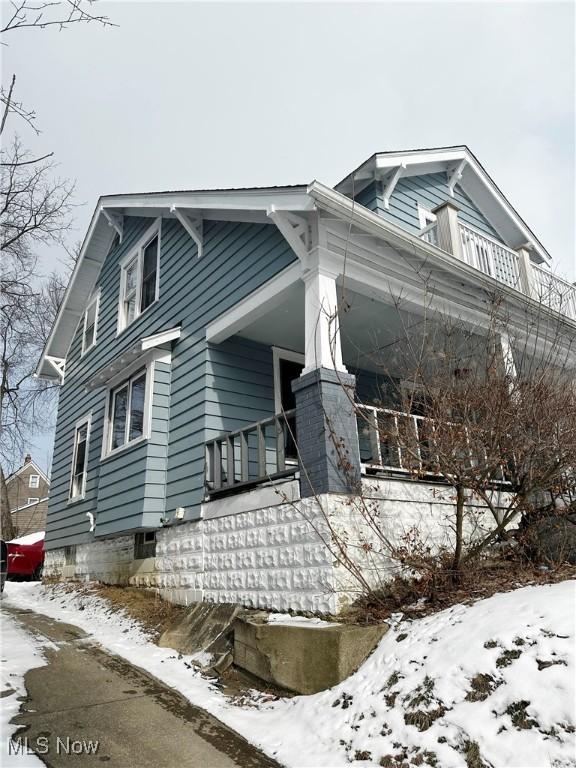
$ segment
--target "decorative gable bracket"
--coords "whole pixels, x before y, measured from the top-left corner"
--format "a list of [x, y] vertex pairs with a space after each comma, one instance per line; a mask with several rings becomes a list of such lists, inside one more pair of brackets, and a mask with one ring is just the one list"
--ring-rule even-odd
[[185, 213], [175, 205], [170, 206], [170, 211], [176, 217], [182, 226], [197, 245], [198, 254], [198, 258], [201, 258], [203, 254], [203, 221], [201, 215], [193, 216], [187, 213]]
[[447, 183], [449, 190], [451, 196], [454, 197], [454, 192], [456, 184], [460, 182], [464, 170], [467, 164], [467, 159], [463, 158], [452, 170], [447, 170]]
[[406, 163], [403, 162], [388, 175], [384, 181], [385, 185], [383, 191], [383, 197], [385, 208], [389, 209], [389, 202], [393, 192], [399, 180], [406, 168]]
[[52, 367], [57, 373], [60, 379], [62, 384], [64, 380], [65, 370], [65, 366], [66, 360], [62, 358], [59, 358], [47, 355], [45, 359], [49, 362]]
[[109, 225], [114, 228], [117, 233], [119, 237], [120, 242], [122, 242], [123, 236], [123, 216], [121, 215], [112, 213], [102, 206], [100, 210], [103, 214], [107, 220]]
[[308, 256], [311, 245], [311, 236], [309, 224], [307, 220], [288, 211], [279, 211], [272, 205], [267, 208], [267, 216], [272, 220], [301, 262], [304, 263]]

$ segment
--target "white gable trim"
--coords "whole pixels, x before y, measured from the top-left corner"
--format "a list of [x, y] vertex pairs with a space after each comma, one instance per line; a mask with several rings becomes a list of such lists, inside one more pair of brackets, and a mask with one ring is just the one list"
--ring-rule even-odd
[[22, 465], [22, 466], [6, 479], [6, 485], [19, 475], [26, 469], [33, 467], [35, 471], [34, 474], [39, 474], [46, 484], [50, 485], [50, 480], [33, 460]]

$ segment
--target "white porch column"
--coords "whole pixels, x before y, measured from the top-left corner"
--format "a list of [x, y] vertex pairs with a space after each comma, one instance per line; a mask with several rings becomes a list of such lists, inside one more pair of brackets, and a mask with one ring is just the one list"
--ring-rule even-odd
[[322, 368], [346, 372], [342, 359], [337, 296], [336, 276], [316, 266], [304, 276], [305, 290], [305, 366], [302, 375], [317, 369]]
[[529, 253], [525, 247], [517, 249], [519, 269], [522, 290], [529, 296], [537, 298], [534, 286], [534, 278], [532, 270], [532, 266]]
[[503, 358], [505, 373], [512, 382], [517, 378], [517, 370], [513, 355], [512, 347], [509, 335], [506, 333], [502, 333], [500, 337], [500, 341]]

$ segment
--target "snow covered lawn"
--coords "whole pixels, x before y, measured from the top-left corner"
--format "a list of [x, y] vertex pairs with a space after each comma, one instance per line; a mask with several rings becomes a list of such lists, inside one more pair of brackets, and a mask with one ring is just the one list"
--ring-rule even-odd
[[412, 622], [399, 620], [356, 674], [335, 688], [318, 694], [271, 701], [259, 694], [240, 707], [195, 669], [191, 659], [154, 645], [132, 620], [118, 613], [105, 600], [38, 584], [8, 582], [4, 599], [11, 604], [33, 609], [83, 628], [108, 649], [141, 666], [229, 725], [284, 765], [297, 767], [382, 766], [389, 768], [432, 766], [439, 768], [505, 768], [567, 768], [575, 765], [575, 624], [576, 582], [570, 581], [550, 585], [526, 587], [494, 596], [471, 605], [460, 605]]

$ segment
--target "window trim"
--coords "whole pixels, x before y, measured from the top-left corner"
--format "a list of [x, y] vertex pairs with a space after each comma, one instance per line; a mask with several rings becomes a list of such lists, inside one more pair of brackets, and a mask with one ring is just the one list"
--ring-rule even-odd
[[[152, 400], [155, 365], [155, 359], [149, 359], [145, 361], [139, 361], [120, 377], [115, 377], [109, 384], [106, 390], [106, 404], [103, 439], [101, 457], [101, 461], [105, 460], [131, 448], [140, 443], [149, 440], [152, 417]], [[142, 435], [115, 448], [111, 449], [112, 439], [113, 417], [114, 409], [113, 404], [116, 392], [142, 375], [145, 375], [145, 386]], [[129, 420], [127, 418], [125, 429], [129, 435]], [[131, 387], [128, 393], [131, 399]]]
[[435, 214], [430, 210], [418, 203], [417, 205], [419, 222], [420, 226], [420, 231], [424, 229], [432, 223], [436, 222], [437, 218]]
[[26, 506], [33, 505], [39, 503], [40, 499], [39, 497], [28, 497]]
[[[117, 336], [134, 324], [138, 318], [154, 305], [159, 300], [160, 278], [161, 227], [161, 218], [157, 218], [136, 244], [119, 263], [120, 269], [120, 282], [118, 306]], [[156, 270], [156, 279], [154, 299], [142, 312], [141, 308], [144, 250], [154, 237], [158, 238]], [[134, 318], [130, 322], [126, 322], [124, 316], [125, 290], [127, 267], [136, 259], [137, 263], [135, 297], [136, 301]]]
[[[74, 438], [68, 498], [68, 503], [74, 503], [85, 498], [88, 469], [88, 458], [91, 434], [92, 412], [83, 417], [76, 422], [74, 430]], [[87, 426], [86, 445], [82, 485], [81, 493], [75, 496], [72, 496], [74, 478], [74, 474], [77, 452], [77, 437], [79, 429], [85, 425]]]
[[[36, 474], [31, 474], [30, 473], [29, 478], [28, 488], [37, 489], [40, 487], [40, 475]], [[35, 483], [33, 485], [32, 480], [35, 479]]]
[[305, 365], [305, 355], [294, 351], [277, 347], [272, 347], [273, 357], [274, 398], [275, 413], [280, 414], [282, 410], [281, 399], [280, 360], [285, 360], [299, 364]]
[[[82, 324], [82, 345], [81, 358], [89, 351], [97, 344], [98, 325], [100, 296], [100, 291], [98, 291], [96, 295], [91, 298], [84, 312]], [[93, 342], [88, 346], [86, 346], [86, 332], [88, 312], [95, 304], [94, 332], [93, 335]]]

